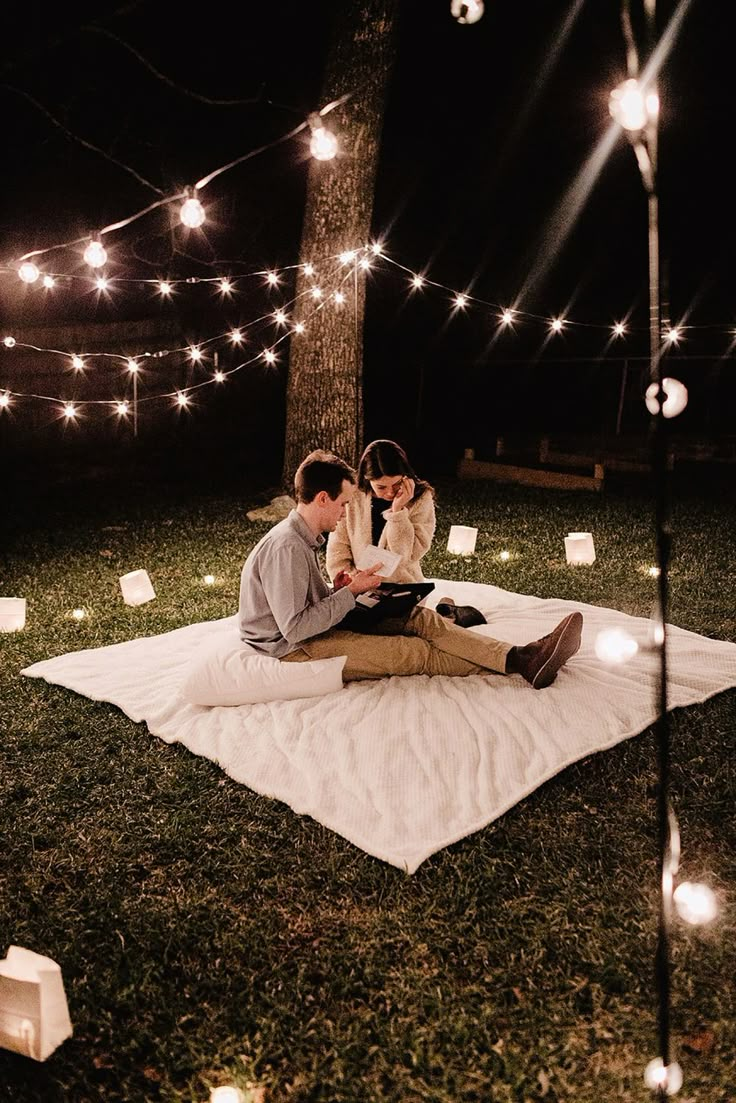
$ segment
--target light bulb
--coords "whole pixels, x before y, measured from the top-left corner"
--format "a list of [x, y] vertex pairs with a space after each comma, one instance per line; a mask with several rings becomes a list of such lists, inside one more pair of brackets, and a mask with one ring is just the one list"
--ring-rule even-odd
[[671, 327], [665, 332], [664, 337], [667, 343], [674, 346], [678, 344], [681, 338], [681, 333], [677, 327]]
[[681, 882], [674, 891], [673, 898], [678, 914], [684, 921], [694, 925], [707, 923], [714, 919], [717, 913], [717, 902], [715, 894], [707, 885], [701, 883]]
[[502, 323], [507, 326], [511, 324], [514, 320], [514, 311], [507, 309], [502, 313], [501, 318]]
[[189, 228], [198, 228], [205, 222], [205, 211], [199, 199], [192, 197], [188, 197], [184, 202], [180, 210], [180, 219], [183, 224]]
[[193, 362], [199, 362], [202, 358], [202, 353], [198, 346], [191, 346], [188, 350], [188, 354]]
[[661, 573], [661, 569], [657, 566], [650, 566], [646, 569], [649, 576], [655, 578], [659, 578]]
[[72, 366], [75, 370], [80, 371], [84, 369], [85, 363], [83, 359], [79, 355], [74, 355], [71, 360]]
[[279, 283], [279, 278], [276, 272], [271, 271], [267, 273], [266, 277], [267, 283], [271, 286], [277, 286]]
[[284, 325], [287, 320], [287, 315], [281, 310], [275, 311], [274, 318], [275, 322], [280, 325]]
[[634, 656], [638, 650], [638, 643], [628, 633], [621, 629], [616, 628], [600, 631], [596, 637], [595, 644], [595, 654], [601, 661], [613, 664], [620, 664], [624, 663]]
[[645, 91], [636, 79], [629, 78], [611, 92], [609, 99], [609, 114], [626, 130], [632, 132], [641, 131], [647, 123], [657, 117], [659, 109], [659, 102], [656, 93]]
[[36, 265], [31, 262], [25, 262], [18, 268], [18, 275], [23, 282], [29, 284], [36, 282], [40, 276], [40, 271]]
[[412, 282], [413, 287], [417, 289], [421, 288], [424, 284], [424, 278], [420, 275], [413, 275]]
[[664, 1089], [667, 1095], [675, 1095], [682, 1086], [683, 1079], [681, 1067], [678, 1063], [672, 1062], [665, 1067], [660, 1056], [649, 1062], [644, 1073], [644, 1079], [646, 1086], [652, 1090], [660, 1090]]
[[463, 294], [458, 294], [455, 296], [454, 303], [455, 307], [459, 309], [463, 309], [467, 304], [467, 297]]
[[127, 360], [127, 370], [132, 373], [137, 373], [139, 370], [139, 366], [136, 360], [131, 358]]
[[243, 339], [243, 335], [239, 329], [233, 329], [230, 334], [230, 338], [233, 343], [237, 344], [241, 343]]
[[622, 337], [626, 332], [624, 324], [620, 322], [616, 322], [612, 328], [613, 335], [617, 337]]
[[505, 562], [509, 560], [512, 554], [507, 550], [502, 550], [499, 554], [500, 560]]
[[371, 263], [368, 257], [363, 257], [359, 263], [361, 269], [365, 270], [369, 270], [371, 267]]
[[469, 25], [475, 23], [481, 19], [484, 13], [484, 5], [483, 0], [451, 0], [451, 13], [458, 23]]
[[553, 332], [558, 333], [562, 331], [565, 324], [564, 319], [560, 318], [553, 318], [550, 323], [550, 328]]
[[203, 577], [203, 582], [207, 585], [212, 586], [215, 582], [215, 575], [208, 574]]
[[96, 288], [100, 291], [106, 291], [109, 286], [109, 281], [105, 276], [97, 278], [96, 282]]
[[220, 291], [224, 294], [232, 294], [232, 286], [231, 282], [227, 279], [222, 279], [220, 282]]
[[341, 305], [345, 302], [345, 296], [342, 292], [338, 291], [334, 295], [334, 300], [336, 304]]
[[374, 242], [371, 246], [372, 252], [376, 255], [382, 255], [383, 251], [383, 245], [379, 242]]
[[322, 161], [331, 160], [336, 156], [338, 148], [337, 138], [332, 131], [322, 124], [312, 127], [312, 134], [310, 142], [310, 152], [315, 159]]
[[266, 349], [263, 353], [263, 357], [267, 363], [273, 365], [276, 361], [276, 354], [270, 349]]
[[303, 267], [304, 274], [309, 277], [313, 275], [315, 271], [314, 266], [310, 263], [306, 263]]
[[6, 348], [13, 348], [16, 344], [16, 339], [11, 336], [7, 336], [3, 339], [3, 343]]
[[50, 275], [46, 274], [43, 278], [43, 286], [48, 289], [52, 289], [55, 285], [55, 279]]
[[72, 403], [67, 403], [63, 408], [63, 412], [64, 416], [68, 419], [72, 419], [76, 417], [77, 413], [76, 409]]
[[179, 392], [176, 397], [176, 401], [180, 407], [186, 407], [189, 401], [188, 397], [185, 393]]
[[107, 252], [99, 241], [93, 239], [86, 247], [83, 255], [86, 263], [93, 268], [98, 268], [103, 266], [107, 261]]
[[159, 284], [159, 291], [162, 295], [167, 296], [172, 293], [172, 289], [171, 284], [167, 281], [161, 281]]
[[10, 403], [10, 397], [7, 392], [0, 395], [0, 408], [5, 408], [9, 407]]
[[339, 259], [342, 265], [346, 265], [351, 264], [355, 259], [356, 254], [355, 251], [349, 250], [339, 253]]
[[129, 411], [129, 405], [127, 401], [124, 401], [116, 403], [116, 411], [119, 416], [126, 416]]
[[82, 608], [76, 608], [72, 611], [71, 615], [75, 620], [80, 621], [85, 618], [86, 614], [85, 610]]
[[[662, 409], [662, 413], [665, 418], [672, 418], [677, 416], [687, 407], [688, 397], [687, 387], [678, 380], [665, 377], [662, 381], [662, 388], [665, 394], [665, 399]], [[659, 412], [658, 385], [655, 381], [647, 388], [645, 399], [647, 409], [653, 416]]]
[[323, 295], [321, 288], [317, 287], [313, 287], [311, 290], [311, 296], [316, 300], [320, 300]]
[[225, 374], [219, 370], [215, 372], [213, 377], [215, 381], [220, 383], [225, 381]]
[[301, 322], [296, 322], [294, 329], [295, 334], [303, 334], [305, 331], [305, 325]]

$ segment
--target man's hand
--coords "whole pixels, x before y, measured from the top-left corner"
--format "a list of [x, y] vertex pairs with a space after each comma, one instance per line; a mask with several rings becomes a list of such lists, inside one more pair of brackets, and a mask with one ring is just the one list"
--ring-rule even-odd
[[382, 579], [375, 573], [381, 568], [382, 564], [378, 563], [369, 569], [356, 571], [348, 585], [350, 592], [356, 595], [369, 591], [376, 588], [381, 584]]
[[350, 585], [353, 579], [351, 575], [346, 570], [340, 570], [335, 576], [333, 583], [333, 587], [335, 591]]
[[391, 511], [397, 512], [405, 507], [412, 498], [415, 490], [415, 482], [410, 478], [404, 477], [400, 483], [398, 492], [392, 502]]

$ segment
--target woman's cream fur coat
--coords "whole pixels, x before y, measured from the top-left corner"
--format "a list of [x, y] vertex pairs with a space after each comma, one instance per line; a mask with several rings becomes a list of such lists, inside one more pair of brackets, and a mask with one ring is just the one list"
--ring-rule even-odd
[[[431, 545], [435, 529], [435, 511], [433, 494], [426, 489], [419, 497], [400, 510], [393, 512], [388, 502], [384, 517], [386, 521], [378, 546], [401, 555], [401, 562], [387, 581], [396, 582], [419, 582], [425, 579], [419, 562]], [[372, 545], [371, 494], [358, 491], [347, 505], [345, 515], [329, 538], [326, 551], [326, 563], [329, 576], [332, 580], [340, 570], [354, 572], [356, 560], [367, 546]]]

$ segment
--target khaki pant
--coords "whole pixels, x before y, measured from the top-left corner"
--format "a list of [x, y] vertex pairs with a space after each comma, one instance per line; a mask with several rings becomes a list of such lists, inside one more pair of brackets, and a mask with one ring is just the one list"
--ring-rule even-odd
[[418, 607], [403, 625], [387, 624], [385, 635], [357, 633], [337, 628], [304, 642], [299, 649], [284, 657], [282, 661], [298, 662], [347, 655], [343, 675], [345, 681], [381, 678], [388, 675], [410, 675], [417, 674], [462, 676], [492, 672], [505, 673], [506, 657], [512, 645], [485, 637], [475, 632], [458, 627], [432, 610]]

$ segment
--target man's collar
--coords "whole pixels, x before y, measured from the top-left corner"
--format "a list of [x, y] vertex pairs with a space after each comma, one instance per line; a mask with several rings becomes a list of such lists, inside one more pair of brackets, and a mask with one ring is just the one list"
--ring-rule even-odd
[[289, 515], [289, 520], [303, 538], [311, 548], [318, 549], [325, 543], [325, 537], [321, 534], [315, 535], [299, 513], [294, 508]]

